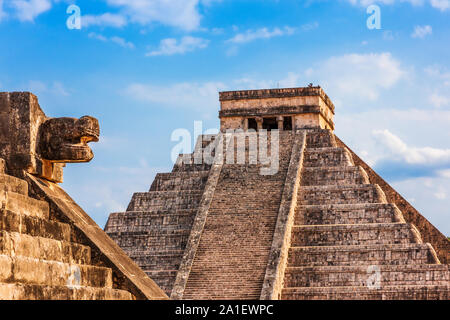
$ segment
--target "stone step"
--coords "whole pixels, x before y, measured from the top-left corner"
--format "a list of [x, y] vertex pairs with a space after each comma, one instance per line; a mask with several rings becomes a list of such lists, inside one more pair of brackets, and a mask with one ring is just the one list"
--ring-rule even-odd
[[295, 287], [340, 287], [344, 286], [359, 287], [369, 286], [382, 287], [389, 285], [444, 285], [449, 284], [450, 279], [448, 265], [437, 264], [433, 265], [428, 265], [385, 265], [379, 266], [375, 265], [367, 266], [333, 266], [311, 267], [288, 267], [285, 272], [284, 284], [284, 288]]
[[111, 213], [106, 224], [105, 229], [106, 232], [122, 232], [135, 231], [142, 227], [146, 227], [147, 229], [154, 228], [164, 228], [168, 229], [173, 228], [190, 228], [191, 227], [196, 215], [197, 209], [181, 209], [172, 211], [168, 210], [140, 211], [131, 211], [116, 213]]
[[380, 224], [376, 223], [374, 224], [360, 224], [338, 225], [322, 225], [294, 226], [292, 230], [292, 239], [291, 237], [292, 246], [325, 246], [348, 245], [392, 244], [422, 243], [420, 234], [413, 225], [405, 223], [390, 223]]
[[108, 288], [100, 288], [77, 286], [52, 286], [31, 284], [7, 283], [0, 283], [0, 296], [6, 300], [133, 300], [135, 299], [133, 295], [127, 291]]
[[201, 171], [210, 170], [211, 166], [212, 165], [204, 164], [184, 164], [182, 165], [175, 165], [172, 172], [196, 172]]
[[158, 173], [155, 178], [151, 186], [150, 191], [169, 191], [192, 190], [196, 189], [203, 190], [209, 176], [209, 171], [198, 171], [196, 172], [182, 172], [162, 173]]
[[[107, 226], [105, 227], [105, 231], [109, 233], [125, 232], [145, 232], [151, 229], [160, 230], [166, 232], [183, 229], [190, 229], [195, 218], [195, 212], [194, 214], [184, 215], [167, 215], [151, 216], [144, 219], [109, 219]], [[139, 223], [142, 221], [144, 223]]]
[[231, 290], [221, 290], [216, 293], [210, 293], [210, 290], [205, 290], [202, 292], [194, 293], [191, 294], [186, 292], [183, 296], [183, 300], [241, 300], [260, 300], [260, 292], [248, 293], [239, 293], [237, 296], [235, 288]]
[[17, 193], [13, 192], [0, 192], [0, 201], [2, 204], [2, 209], [11, 211], [17, 214], [26, 215], [42, 219], [49, 220], [49, 206], [47, 202], [35, 199], [22, 194]]
[[151, 234], [145, 233], [135, 233], [131, 232], [125, 233], [119, 233], [109, 232], [107, 233], [122, 249], [131, 251], [151, 247], [169, 250], [183, 248], [185, 247], [190, 234], [190, 230], [187, 229], [183, 230], [177, 230], [169, 232], [158, 232], [158, 230], [150, 230]]
[[170, 296], [178, 271], [179, 270], [146, 270], [146, 269], [141, 267], [141, 268], [161, 289], [165, 291], [168, 296]]
[[336, 141], [333, 133], [329, 130], [314, 130], [312, 131], [307, 133], [306, 140], [306, 145], [307, 149], [314, 148], [335, 147], [337, 147]]
[[[140, 235], [145, 234], [149, 236], [159, 236], [160, 234], [169, 235], [176, 233], [187, 231], [190, 231], [192, 223], [190, 224], [171, 224], [149, 225], [137, 225], [125, 227], [123, 226], [121, 231], [120, 228], [110, 228], [106, 231], [111, 234], [118, 233], [122, 235], [131, 235], [138, 234]], [[191, 222], [194, 221], [192, 217]]]
[[177, 254], [149, 254], [143, 255], [137, 254], [134, 252], [128, 256], [137, 264], [144, 267], [147, 270], [177, 270], [180, 264], [180, 262], [184, 252], [181, 252]]
[[342, 166], [340, 167], [307, 167], [303, 168], [301, 183], [302, 186], [336, 185], [369, 184], [369, 179], [367, 174], [363, 168], [359, 166]]
[[420, 244], [415, 242], [411, 244], [377, 245], [330, 246], [291, 247], [289, 250], [288, 263], [289, 267], [312, 266], [327, 266], [360, 265], [398, 265], [411, 264], [415, 265], [420, 264], [438, 264], [439, 261], [433, 248], [430, 244], [426, 243]]
[[144, 223], [148, 223], [152, 222], [152, 219], [157, 219], [163, 217], [169, 216], [171, 220], [179, 216], [182, 217], [193, 215], [195, 215], [197, 211], [196, 209], [180, 209], [170, 210], [165, 209], [161, 210], [155, 210], [135, 211], [117, 212], [109, 214], [112, 219], [123, 219], [128, 220], [129, 218], [133, 224], [137, 218], [139, 223], [139, 224]]
[[70, 236], [71, 230], [68, 224], [43, 219], [27, 215], [18, 214], [7, 210], [0, 210], [0, 230], [3, 230], [11, 232], [15, 232], [32, 236], [64, 241], [70, 241]]
[[106, 288], [112, 288], [112, 270], [108, 268], [86, 265], [71, 264], [54, 261], [41, 260], [34, 258], [19, 256], [0, 255], [0, 282], [5, 283], [14, 283], [33, 284], [53, 286], [65, 286], [69, 285], [76, 286], [82, 286]]
[[[180, 155], [177, 160], [172, 170], [173, 173], [183, 172], [187, 173], [188, 172], [198, 172], [209, 171], [211, 168], [211, 164], [204, 161], [200, 161], [202, 162], [198, 164], [195, 164], [193, 160], [188, 160], [186, 156], [187, 155]], [[190, 153], [191, 157], [193, 157], [192, 153], [191, 155]]]
[[395, 204], [373, 203], [366, 203], [362, 204], [344, 204], [322, 205], [316, 205], [298, 206], [296, 212], [295, 221], [295, 225], [314, 225], [337, 224], [357, 224], [380, 223], [405, 222], [402, 214]]
[[365, 287], [338, 287], [304, 288], [293, 288], [283, 289], [281, 299], [286, 300], [450, 300], [450, 286], [448, 285], [433, 286], [419, 285], [415, 286], [411, 285], [405, 286], [384, 286], [380, 289], [372, 289]]
[[375, 203], [387, 203], [386, 197], [381, 188], [377, 185], [369, 184], [363, 185], [349, 185], [333, 186], [335, 185], [327, 186], [305, 186], [299, 189], [299, 199], [301, 205], [314, 205], [337, 204]]
[[61, 241], [39, 237], [35, 237], [14, 232], [0, 231], [0, 255], [19, 256], [28, 257], [43, 260], [56, 261], [73, 264], [81, 264], [86, 265], [91, 263], [91, 248], [86, 246], [65, 241]]
[[195, 191], [155, 191], [139, 193], [134, 194], [126, 211], [135, 211], [158, 210], [194, 209], [198, 207], [200, 201], [203, 193], [200, 189]]
[[27, 182], [23, 180], [16, 177], [5, 174], [0, 174], [0, 191], [17, 193], [28, 196], [28, 186]]
[[323, 148], [309, 148], [305, 149], [303, 167], [326, 167], [349, 166], [354, 166], [354, 162], [350, 153], [347, 149], [338, 147], [327, 147]]

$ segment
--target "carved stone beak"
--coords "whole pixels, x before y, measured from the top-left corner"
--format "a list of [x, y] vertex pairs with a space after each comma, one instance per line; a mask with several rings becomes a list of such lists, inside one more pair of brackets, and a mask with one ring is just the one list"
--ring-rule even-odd
[[60, 163], [89, 162], [94, 156], [92, 150], [87, 144], [90, 142], [98, 142], [100, 133], [98, 120], [90, 116], [85, 116], [79, 119], [71, 118], [56, 118], [50, 119], [44, 122], [41, 127], [41, 133], [40, 150], [43, 158], [52, 162]]

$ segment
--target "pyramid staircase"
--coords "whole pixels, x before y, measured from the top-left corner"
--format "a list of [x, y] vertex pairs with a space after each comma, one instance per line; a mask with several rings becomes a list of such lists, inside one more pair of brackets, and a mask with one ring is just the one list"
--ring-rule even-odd
[[301, 182], [292, 233], [281, 299], [449, 299], [450, 285], [449, 266], [440, 262], [432, 246], [428, 243], [423, 243], [420, 233], [412, 224], [405, 223], [402, 213], [395, 204], [387, 203], [384, 192], [378, 185], [370, 184], [367, 174], [361, 167], [355, 166], [350, 152], [345, 148], [337, 147], [334, 134], [327, 130], [313, 130], [308, 133]]
[[[258, 133], [247, 133], [244, 163], [239, 163], [237, 155], [237, 133], [231, 137], [236, 138], [233, 164], [227, 164], [228, 149], [224, 149], [225, 158], [209, 209], [201, 237], [183, 294], [181, 299], [259, 299], [261, 292], [278, 214], [280, 203], [293, 146], [293, 133], [289, 131], [280, 131], [279, 136], [279, 164], [278, 173], [271, 175], [261, 175], [261, 168], [269, 166], [259, 161], [254, 165], [250, 159], [255, 159], [249, 149], [249, 139], [256, 141]], [[267, 149], [270, 156], [272, 136], [268, 132]]]
[[170, 295], [194, 220], [209, 174], [211, 166], [203, 162], [199, 164], [195, 160], [195, 154], [203, 150], [207, 145], [213, 141], [215, 136], [203, 135], [196, 146], [194, 154], [180, 154], [171, 173], [158, 173], [148, 192], [134, 193], [126, 212], [114, 213], [110, 215], [105, 227], [105, 232], [135, 261], [137, 265], [169, 295]]
[[28, 184], [24, 180], [5, 174], [5, 162], [0, 158], [0, 198], [2, 206], [0, 212], [0, 299], [11, 300], [36, 299], [43, 300], [85, 300], [97, 299], [126, 300], [135, 298], [127, 291], [113, 289], [112, 269], [93, 265], [91, 261], [91, 247], [71, 241], [72, 230], [69, 224], [57, 222], [50, 218], [48, 203], [28, 196]]

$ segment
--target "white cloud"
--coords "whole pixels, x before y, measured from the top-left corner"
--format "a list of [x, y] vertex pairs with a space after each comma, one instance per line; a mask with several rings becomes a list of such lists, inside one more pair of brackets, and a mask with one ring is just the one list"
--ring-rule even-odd
[[121, 46], [122, 47], [131, 49], [135, 48], [134, 44], [131, 42], [127, 41], [120, 37], [114, 36], [110, 38], [111, 41]]
[[440, 192], [436, 192], [434, 195], [437, 199], [442, 200], [446, 199], [446, 193], [442, 191], [438, 191]]
[[377, 130], [373, 131], [374, 136], [390, 151], [391, 155], [409, 164], [420, 165], [450, 164], [450, 149], [441, 149], [429, 147], [424, 147], [418, 148], [409, 146], [398, 137], [390, 132], [390, 131], [386, 129], [384, 130]]
[[108, 38], [100, 34], [94, 33], [96, 32], [92, 32], [88, 34], [88, 37], [94, 39], [101, 40], [99, 41], [107, 42], [108, 40]]
[[309, 69], [305, 72], [305, 76], [312, 80], [316, 80], [325, 87], [327, 92], [336, 100], [351, 103], [355, 100], [374, 101], [378, 98], [381, 90], [385, 90], [391, 88], [399, 82], [407, 73], [402, 67], [399, 61], [392, 57], [391, 53], [370, 53], [368, 54], [348, 54], [341, 56], [332, 57], [321, 63], [316, 67]]
[[439, 83], [445, 86], [450, 86], [450, 72], [446, 71], [441, 71], [446, 68], [438, 65], [433, 65], [424, 69], [425, 74], [433, 79], [431, 80], [435, 80]]
[[428, 2], [431, 6], [440, 10], [443, 11], [450, 9], [450, 0], [432, 0], [428, 1], [422, 0], [346, 0], [349, 2], [354, 5], [367, 6], [374, 4], [392, 5], [398, 3], [409, 3], [414, 6], [418, 6], [423, 5], [423, 4]]
[[17, 17], [20, 21], [28, 21], [32, 22], [39, 15], [51, 9], [52, 5], [51, 0], [11, 0], [10, 6], [11, 6], [15, 9], [15, 13]]
[[300, 75], [292, 72], [289, 72], [286, 77], [279, 80], [265, 80], [257, 79], [250, 77], [244, 77], [233, 81], [233, 88], [229, 88], [230, 90], [237, 89], [235, 90], [250, 89], [261, 89], [265, 88], [288, 87], [295, 87], [299, 85]]
[[395, 39], [395, 37], [392, 31], [391, 30], [387, 30], [383, 32], [383, 39], [389, 41], [391, 41]]
[[131, 42], [127, 41], [124, 39], [120, 37], [115, 36], [111, 37], [106, 37], [100, 34], [99, 34], [92, 32], [88, 34], [88, 37], [99, 40], [105, 42], [112, 42], [119, 45], [119, 46], [130, 49], [134, 49], [135, 47], [135, 45]]
[[432, 27], [428, 25], [424, 25], [426, 26], [415, 26], [414, 31], [411, 35], [412, 38], [421, 38], [421, 39], [427, 36], [432, 34]]
[[203, 49], [208, 46], [209, 40], [204, 39], [190, 36], [185, 36], [179, 41], [173, 38], [169, 38], [161, 40], [158, 50], [151, 51], [146, 54], [148, 56], [171, 55], [178, 54], [182, 54], [193, 51], [197, 49]]
[[445, 96], [438, 93], [433, 93], [429, 98], [431, 104], [434, 106], [439, 108], [445, 106], [449, 106], [450, 104], [450, 97]]
[[427, 77], [427, 84], [429, 85], [431, 93], [429, 95], [428, 102], [433, 106], [439, 108], [443, 107], [450, 106], [450, 96], [449, 92], [450, 86], [450, 72], [446, 71], [444, 67], [438, 65], [434, 65], [428, 67], [424, 69], [424, 72]]
[[448, 9], [450, 9], [450, 0], [430, 0], [432, 7], [436, 8], [442, 11], [444, 11]]
[[149, 84], [135, 83], [131, 84], [126, 88], [125, 93], [134, 99], [149, 103], [152, 105], [162, 105], [170, 107], [182, 107], [195, 110], [206, 110], [216, 112], [218, 105], [218, 92], [227, 88], [222, 82], [191, 83], [184, 82], [168, 86], [161, 86]]
[[241, 43], [245, 43], [253, 41], [259, 39], [269, 39], [273, 37], [285, 36], [294, 34], [295, 28], [290, 27], [286, 26], [287, 27], [281, 28], [276, 27], [272, 31], [265, 27], [255, 30], [250, 29], [243, 33], [238, 33], [232, 38], [227, 40], [226, 42], [237, 43], [235, 44]]
[[392, 0], [346, 0], [349, 2], [354, 5], [368, 6], [372, 4], [378, 4], [391, 5], [396, 3], [397, 2], [405, 2], [410, 3], [415, 6], [420, 5], [421, 5], [425, 2], [422, 0], [398, 0], [400, 1]]
[[438, 171], [439, 176], [441, 176], [441, 177], [450, 179], [450, 169], [444, 169], [446, 170], [442, 170]]
[[[450, 180], [437, 177], [431, 179], [432, 188], [424, 188], [425, 180], [430, 180], [430, 178], [421, 178], [414, 178], [396, 182], [391, 185], [407, 199], [415, 198], [414, 206], [417, 210], [443, 233], [450, 236], [449, 210], [450, 204], [450, 197], [446, 196], [450, 188]], [[439, 201], [433, 200], [435, 199], [439, 199]]]
[[312, 22], [314, 23], [310, 23], [302, 25], [300, 28], [302, 31], [310, 31], [318, 28], [319, 27], [319, 23], [317, 22]]
[[126, 15], [133, 22], [145, 25], [155, 22], [188, 30], [194, 30], [199, 27], [201, 17], [198, 10], [199, 0], [153, 0], [149, 1], [143, 0], [105, 0], [109, 5], [120, 8], [122, 14]]
[[3, 5], [3, 0], [0, 0], [0, 21], [4, 18], [6, 17], [6, 13], [4, 12]]
[[51, 89], [51, 91], [55, 94], [63, 96], [69, 96], [70, 94], [68, 91], [61, 82], [55, 81], [52, 86]]
[[38, 95], [45, 94], [49, 94], [57, 96], [69, 96], [70, 94], [69, 90], [60, 82], [59, 81], [55, 81], [50, 84], [46, 84], [45, 82], [34, 80], [30, 80], [26, 86], [26, 90], [28, 90], [33, 93]]
[[122, 15], [118, 14], [104, 13], [105, 14], [97, 15], [82, 15], [82, 27], [96, 26], [111, 27], [122, 27], [126, 25], [127, 23], [127, 18]]

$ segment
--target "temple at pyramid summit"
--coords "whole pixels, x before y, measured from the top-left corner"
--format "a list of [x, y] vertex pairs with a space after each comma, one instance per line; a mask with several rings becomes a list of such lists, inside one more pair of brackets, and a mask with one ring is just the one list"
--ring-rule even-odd
[[301, 88], [234, 91], [220, 93], [220, 133], [216, 135], [200, 135], [192, 154], [180, 154], [172, 172], [157, 174], [148, 191], [134, 193], [125, 212], [111, 213], [104, 230], [142, 270], [172, 299], [387, 299], [450, 299], [450, 241], [409, 203], [334, 134], [334, 105], [322, 89], [312, 86]]

